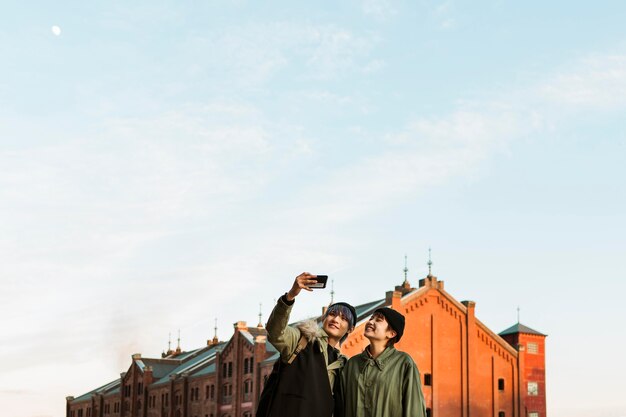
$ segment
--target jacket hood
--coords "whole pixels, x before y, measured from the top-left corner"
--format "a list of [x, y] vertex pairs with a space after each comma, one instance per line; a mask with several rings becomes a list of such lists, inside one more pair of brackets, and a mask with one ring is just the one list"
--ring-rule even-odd
[[316, 339], [316, 338], [320, 338], [325, 336], [325, 332], [320, 328], [316, 321], [312, 320], [306, 320], [298, 323], [296, 327], [300, 330], [301, 334], [306, 338], [309, 343]]

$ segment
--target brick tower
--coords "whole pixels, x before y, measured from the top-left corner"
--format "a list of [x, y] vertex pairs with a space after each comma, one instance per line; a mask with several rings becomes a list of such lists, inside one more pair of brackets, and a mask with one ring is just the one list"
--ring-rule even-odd
[[521, 324], [518, 323], [513, 326], [503, 331], [499, 335], [518, 351], [518, 360], [520, 396], [519, 395], [520, 407], [520, 417], [546, 417], [546, 389], [545, 366], [545, 338], [548, 336]]

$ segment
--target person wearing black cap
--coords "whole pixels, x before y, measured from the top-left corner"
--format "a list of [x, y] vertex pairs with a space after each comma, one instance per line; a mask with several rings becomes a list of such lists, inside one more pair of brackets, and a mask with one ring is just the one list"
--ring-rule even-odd
[[390, 308], [384, 307], [376, 310], [369, 319], [365, 326], [364, 336], [369, 340], [369, 344], [362, 353], [351, 358], [343, 370], [341, 378], [341, 387], [345, 397], [345, 417], [425, 417], [426, 413], [419, 372], [413, 360], [407, 353], [396, 350], [394, 346], [402, 337], [406, 321], [402, 314]]
[[291, 289], [279, 299], [270, 316], [266, 325], [268, 339], [281, 355], [277, 362], [260, 398], [256, 417], [332, 417], [336, 407], [342, 407], [344, 403], [340, 400], [335, 401], [335, 380], [338, 386], [338, 374], [348, 360], [339, 351], [340, 344], [353, 329], [356, 323], [356, 311], [350, 304], [339, 302], [329, 306], [322, 318], [321, 328], [316, 321], [301, 322], [294, 326], [288, 326], [290, 313], [296, 298], [302, 289], [312, 291], [310, 286], [316, 283], [316, 276], [306, 272], [296, 277]]

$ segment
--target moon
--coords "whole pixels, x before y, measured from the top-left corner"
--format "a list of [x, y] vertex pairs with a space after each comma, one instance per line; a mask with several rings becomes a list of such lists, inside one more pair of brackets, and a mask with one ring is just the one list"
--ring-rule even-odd
[[56, 36], [60, 36], [61, 32], [61, 28], [59, 26], [55, 25], [51, 27], [51, 29], [52, 33]]

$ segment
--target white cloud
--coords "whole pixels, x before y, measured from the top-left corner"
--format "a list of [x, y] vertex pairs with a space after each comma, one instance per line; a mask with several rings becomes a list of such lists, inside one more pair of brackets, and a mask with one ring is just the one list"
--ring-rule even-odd
[[[276, 22], [269, 24], [252, 24], [234, 27], [225, 32], [216, 33], [211, 36], [193, 38], [181, 46], [184, 62], [194, 62], [185, 69], [190, 75], [207, 74], [214, 76], [228, 74], [227, 82], [248, 87], [266, 83], [288, 69], [301, 68], [299, 64], [304, 64], [304, 69], [299, 69], [299, 76], [310, 79], [325, 79], [338, 78], [372, 64], [369, 55], [379, 41], [376, 35], [358, 33], [347, 28], [335, 25], [295, 24], [287, 22]], [[199, 57], [198, 50], [207, 52]]]
[[456, 25], [456, 19], [454, 16], [455, 11], [455, 7], [454, 3], [450, 1], [447, 1], [442, 3], [435, 7], [432, 13], [435, 18], [439, 23], [440, 28], [446, 30], [454, 28]]
[[538, 86], [539, 96], [547, 101], [574, 107], [593, 107], [602, 108], [621, 107], [626, 105], [626, 56], [612, 54], [604, 56], [593, 56], [582, 61], [572, 70], [564, 71]]
[[380, 19], [386, 19], [395, 15], [399, 12], [394, 6], [392, 1], [386, 0], [363, 0], [362, 5], [362, 10], [364, 14]]

